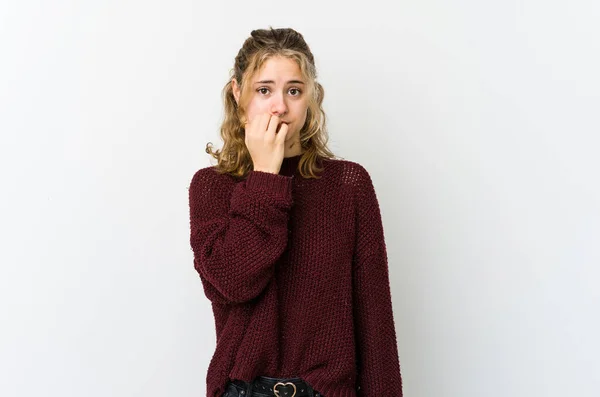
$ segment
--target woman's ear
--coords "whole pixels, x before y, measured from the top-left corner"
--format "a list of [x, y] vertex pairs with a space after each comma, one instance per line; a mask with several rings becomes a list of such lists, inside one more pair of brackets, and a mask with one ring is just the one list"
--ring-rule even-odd
[[239, 105], [240, 89], [235, 78], [233, 78], [232, 81], [232, 90], [236, 103], [238, 103]]

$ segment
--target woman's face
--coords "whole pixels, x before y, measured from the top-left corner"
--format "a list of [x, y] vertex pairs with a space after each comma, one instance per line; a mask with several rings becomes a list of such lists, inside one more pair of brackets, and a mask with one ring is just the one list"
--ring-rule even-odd
[[[252, 80], [251, 97], [246, 108], [246, 115], [249, 122], [258, 114], [267, 113], [271, 115], [276, 114], [280, 115], [280, 121], [288, 123], [288, 132], [286, 136], [286, 141], [299, 141], [299, 133], [306, 120], [308, 104], [307, 96], [305, 92], [306, 83], [297, 64], [294, 60], [283, 57], [273, 57], [265, 61], [260, 70]], [[235, 78], [232, 82], [234, 97], [239, 102], [240, 91]]]

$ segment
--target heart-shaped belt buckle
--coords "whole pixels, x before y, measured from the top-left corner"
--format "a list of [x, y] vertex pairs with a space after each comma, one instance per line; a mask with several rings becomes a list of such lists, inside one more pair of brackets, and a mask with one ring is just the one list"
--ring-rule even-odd
[[[294, 397], [296, 393], [296, 387], [294, 383], [290, 382], [285, 383], [281, 382], [279, 382], [275, 384], [273, 388], [274, 392], [277, 397]], [[284, 395], [286, 396], [280, 396], [279, 392], [276, 388], [280, 385], [284, 386], [288, 385], [292, 385], [294, 390], [292, 395], [290, 396]]]

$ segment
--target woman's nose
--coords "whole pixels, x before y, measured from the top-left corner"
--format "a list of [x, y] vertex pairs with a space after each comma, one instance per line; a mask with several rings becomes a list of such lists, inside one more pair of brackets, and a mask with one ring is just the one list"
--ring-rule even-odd
[[280, 97], [275, 97], [272, 104], [271, 105], [271, 113], [274, 114], [281, 116], [287, 112], [287, 106], [284, 100]]

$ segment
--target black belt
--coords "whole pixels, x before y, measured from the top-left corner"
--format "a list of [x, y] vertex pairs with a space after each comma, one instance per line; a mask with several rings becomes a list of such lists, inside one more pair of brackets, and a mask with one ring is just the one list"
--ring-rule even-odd
[[245, 394], [249, 392], [251, 396], [258, 394], [267, 396], [282, 397], [323, 397], [319, 392], [315, 390], [305, 381], [300, 378], [275, 378], [263, 376], [258, 376], [251, 383], [236, 379], [232, 380], [230, 384], [234, 385], [239, 392], [241, 397], [249, 397]]

